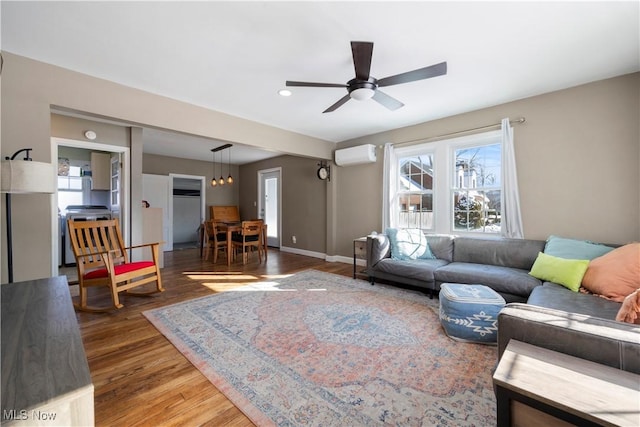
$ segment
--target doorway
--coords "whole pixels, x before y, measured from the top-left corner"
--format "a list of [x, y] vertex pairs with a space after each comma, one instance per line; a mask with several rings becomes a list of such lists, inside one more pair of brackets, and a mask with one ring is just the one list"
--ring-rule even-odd
[[[107, 169], [107, 182], [102, 190], [94, 191], [91, 183], [96, 178], [91, 174], [83, 174], [75, 179], [77, 186], [69, 184], [69, 188], [77, 187], [77, 198], [74, 202], [70, 198], [67, 202], [78, 205], [97, 204], [105, 207], [111, 218], [119, 218], [122, 230], [125, 245], [129, 246], [131, 241], [130, 229], [129, 200], [129, 173], [130, 152], [128, 147], [54, 137], [51, 137], [51, 157], [59, 168], [63, 166], [59, 163], [60, 149], [75, 149], [79, 152], [86, 152], [89, 157], [91, 152], [100, 152], [109, 153], [102, 167]], [[52, 276], [63, 274], [61, 270], [75, 275], [75, 268], [65, 268], [65, 264], [72, 264], [74, 260], [69, 260], [65, 236], [66, 232], [66, 212], [58, 206], [65, 203], [65, 199], [59, 200], [61, 196], [56, 189], [52, 206], [52, 219], [54, 223], [52, 229], [52, 240], [53, 244], [52, 253]], [[83, 162], [94, 167], [87, 156]], [[58, 188], [62, 183], [57, 175], [58, 181]], [[63, 197], [68, 197], [71, 192], [67, 192]]]
[[172, 226], [170, 246], [175, 250], [200, 247], [200, 228], [205, 219], [205, 177], [179, 174], [169, 174], [169, 197], [168, 204], [169, 222]]
[[267, 246], [280, 248], [281, 242], [281, 168], [275, 168], [258, 171], [258, 204], [258, 216], [265, 221], [267, 228]]

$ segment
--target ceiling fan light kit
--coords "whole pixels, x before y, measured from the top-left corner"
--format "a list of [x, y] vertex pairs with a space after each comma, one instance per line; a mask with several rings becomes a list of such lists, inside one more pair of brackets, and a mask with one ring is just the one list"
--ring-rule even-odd
[[360, 87], [362, 88], [357, 88], [350, 91], [349, 94], [351, 98], [356, 100], [361, 101], [367, 100], [373, 97], [375, 92], [375, 89], [368, 87]]
[[298, 81], [286, 81], [286, 87], [321, 87], [346, 88], [348, 93], [324, 111], [326, 113], [334, 111], [351, 99], [362, 101], [373, 98], [377, 102], [391, 111], [401, 108], [405, 104], [379, 90], [379, 88], [421, 80], [447, 74], [447, 63], [444, 62], [415, 70], [379, 79], [374, 78], [370, 74], [371, 63], [373, 51], [373, 42], [352, 41], [351, 44], [354, 67], [356, 77], [345, 84], [304, 82]]

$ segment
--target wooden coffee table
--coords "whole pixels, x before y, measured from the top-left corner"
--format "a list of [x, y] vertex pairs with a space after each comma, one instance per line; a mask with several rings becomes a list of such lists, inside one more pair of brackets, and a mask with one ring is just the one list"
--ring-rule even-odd
[[511, 339], [492, 378], [496, 389], [498, 426], [524, 425], [529, 426], [566, 426], [570, 425], [591, 426], [640, 426], [640, 375], [596, 363]]

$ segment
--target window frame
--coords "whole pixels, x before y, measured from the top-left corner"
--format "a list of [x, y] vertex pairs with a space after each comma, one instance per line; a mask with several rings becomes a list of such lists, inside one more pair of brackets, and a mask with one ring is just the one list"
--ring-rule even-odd
[[[70, 162], [69, 175], [57, 175], [57, 189], [58, 211], [64, 211], [66, 207], [61, 205], [68, 199], [62, 195], [73, 194], [76, 198], [79, 194], [79, 199], [74, 200], [72, 204], [84, 204], [84, 201], [90, 199], [90, 178], [82, 175], [82, 168], [86, 163], [86, 161], [76, 160], [71, 160]], [[72, 188], [71, 182], [76, 182], [80, 184], [80, 188]], [[66, 181], [66, 185], [61, 185], [61, 180]]]
[[[400, 199], [404, 194], [409, 196], [419, 194], [421, 198], [425, 195], [431, 194], [432, 207], [431, 212], [433, 218], [431, 222], [434, 225], [430, 228], [420, 228], [424, 231], [431, 232], [435, 231], [436, 217], [436, 203], [435, 198], [436, 176], [435, 169], [436, 165], [435, 158], [435, 151], [421, 151], [417, 153], [412, 150], [402, 150], [403, 156], [397, 156], [398, 165], [397, 163], [396, 187], [397, 199]], [[401, 159], [407, 159], [421, 156], [431, 156], [432, 160], [432, 168], [433, 173], [432, 178], [432, 187], [430, 190], [416, 191], [404, 191], [400, 190], [401, 186], [400, 181], [402, 176]], [[400, 219], [402, 211], [398, 208], [398, 214], [396, 218]]]
[[[467, 235], [478, 235], [500, 236], [500, 230], [495, 232], [456, 230], [454, 222], [453, 196], [455, 164], [455, 150], [486, 145], [500, 144], [503, 151], [502, 140], [500, 129], [495, 131], [483, 132], [465, 136], [415, 144], [410, 146], [395, 148], [397, 174], [389, 179], [395, 179], [396, 199], [400, 196], [400, 178], [401, 174], [400, 165], [400, 159], [429, 154], [433, 155], [433, 221], [434, 227], [430, 229], [422, 229], [427, 233], [432, 233]], [[501, 160], [500, 164], [501, 172], [501, 178], [499, 186], [501, 199], [500, 204], [504, 207], [502, 185], [503, 165]], [[399, 205], [394, 204], [392, 208], [397, 209], [400, 214]], [[400, 218], [391, 214], [390, 218]], [[398, 224], [391, 224], [392, 227], [398, 227]]]
[[[467, 233], [473, 235], [500, 235], [501, 231], [501, 226], [495, 231], [486, 231], [486, 224], [482, 224], [482, 230], [464, 230], [455, 228], [455, 193], [468, 191], [476, 187], [478, 192], [486, 193], [492, 191], [500, 191], [500, 206], [503, 206], [503, 201], [502, 178], [503, 180], [502, 149], [501, 133], [499, 131], [483, 133], [472, 141], [460, 141], [449, 144], [450, 156], [450, 163], [449, 163], [451, 178], [449, 189], [450, 223], [450, 232], [454, 234]], [[498, 184], [490, 186], [477, 187], [479, 186], [469, 187], [457, 186], [456, 171], [456, 152], [460, 150], [491, 146], [494, 145], [500, 145], [500, 179]], [[487, 209], [483, 207], [485, 213]]]

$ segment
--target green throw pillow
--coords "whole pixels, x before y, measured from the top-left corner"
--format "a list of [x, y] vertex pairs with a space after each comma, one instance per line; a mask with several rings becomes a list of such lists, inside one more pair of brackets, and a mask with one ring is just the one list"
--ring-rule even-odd
[[575, 292], [579, 290], [582, 279], [589, 265], [589, 260], [566, 259], [553, 256], [540, 252], [529, 274], [541, 280], [553, 282], [562, 285]]

